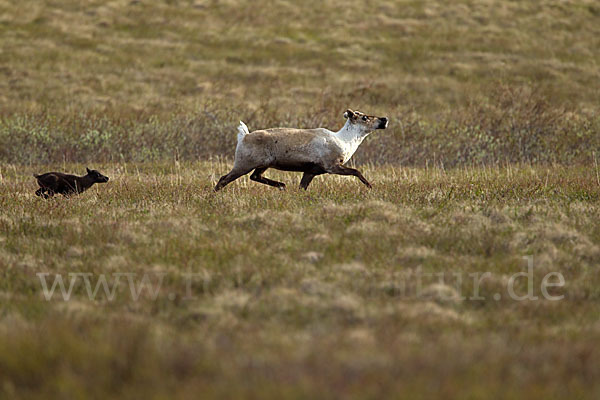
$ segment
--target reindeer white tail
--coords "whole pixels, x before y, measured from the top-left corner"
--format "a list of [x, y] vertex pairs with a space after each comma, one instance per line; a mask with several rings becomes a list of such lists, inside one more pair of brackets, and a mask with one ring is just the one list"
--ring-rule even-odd
[[246, 125], [243, 121], [240, 121], [240, 123], [238, 127], [238, 136], [237, 134], [238, 142], [241, 140], [242, 140], [245, 135], [249, 134], [249, 131]]

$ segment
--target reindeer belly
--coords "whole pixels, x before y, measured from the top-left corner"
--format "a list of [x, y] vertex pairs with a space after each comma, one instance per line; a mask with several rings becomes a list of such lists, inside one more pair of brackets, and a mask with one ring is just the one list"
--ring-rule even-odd
[[314, 137], [309, 141], [289, 146], [287, 142], [274, 147], [273, 151], [274, 161], [272, 167], [278, 169], [292, 171], [323, 171], [329, 166], [336, 163], [342, 157], [339, 148], [325, 138], [321, 137]]
[[320, 165], [313, 162], [275, 162], [271, 167], [279, 170], [286, 171], [301, 172], [305, 172], [315, 174], [321, 174], [326, 172], [324, 168]]

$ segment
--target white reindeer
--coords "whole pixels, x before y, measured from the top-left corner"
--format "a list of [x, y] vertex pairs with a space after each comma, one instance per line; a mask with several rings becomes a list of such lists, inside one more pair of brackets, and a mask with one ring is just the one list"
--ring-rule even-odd
[[313, 178], [318, 175], [328, 173], [342, 175], [354, 175], [369, 188], [373, 187], [358, 170], [344, 166], [362, 142], [373, 130], [387, 128], [388, 118], [369, 116], [357, 111], [347, 110], [343, 115], [347, 120], [344, 126], [336, 133], [324, 128], [308, 129], [286, 128], [274, 128], [250, 132], [241, 120], [238, 129], [238, 138], [233, 169], [221, 178], [213, 190], [217, 191], [236, 179], [254, 170], [250, 178], [254, 181], [276, 187], [283, 190], [286, 184], [263, 177], [263, 173], [269, 168], [274, 168], [279, 170], [304, 172], [299, 187], [306, 190]]

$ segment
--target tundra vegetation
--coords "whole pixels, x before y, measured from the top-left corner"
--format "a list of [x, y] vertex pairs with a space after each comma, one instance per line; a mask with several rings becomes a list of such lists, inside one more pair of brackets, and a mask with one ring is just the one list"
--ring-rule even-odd
[[[0, 398], [381, 398], [395, 393], [408, 398], [595, 398], [599, 397], [600, 285], [600, 197], [598, 88], [600, 9], [595, 1], [344, 1], [88, 1], [0, 1]], [[269, 178], [290, 183], [285, 192], [241, 178], [216, 195], [211, 188], [232, 166], [239, 119], [252, 130], [281, 126], [340, 130], [346, 108], [391, 118], [388, 129], [371, 133], [351, 160], [374, 186], [370, 191], [354, 178], [332, 175], [313, 181], [308, 192], [296, 188], [299, 174], [269, 170]], [[39, 199], [33, 172], [82, 172], [87, 163], [111, 178], [78, 196]], [[58, 276], [73, 287], [67, 302], [59, 285], [46, 301], [42, 281], [50, 289]], [[508, 293], [512, 283], [515, 294], [539, 299], [513, 300]]]

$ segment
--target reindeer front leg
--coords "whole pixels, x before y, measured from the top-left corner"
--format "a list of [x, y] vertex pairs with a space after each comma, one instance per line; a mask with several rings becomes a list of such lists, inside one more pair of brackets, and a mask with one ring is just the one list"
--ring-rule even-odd
[[348, 167], [346, 167], [340, 164], [333, 166], [329, 172], [333, 174], [344, 175], [351, 175], [355, 176], [364, 184], [371, 190], [372, 186], [364, 177], [361, 172], [356, 169]]

